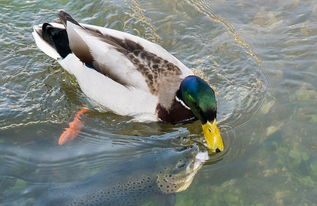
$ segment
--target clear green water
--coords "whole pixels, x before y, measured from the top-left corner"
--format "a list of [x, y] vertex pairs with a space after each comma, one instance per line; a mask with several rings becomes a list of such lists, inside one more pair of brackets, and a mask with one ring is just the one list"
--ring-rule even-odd
[[76, 140], [64, 146], [57, 146], [57, 138], [82, 104], [89, 104], [73, 77], [68, 74], [56, 63], [36, 48], [31, 35], [33, 25], [54, 19], [58, 9], [64, 9], [83, 22], [98, 25], [129, 32], [159, 43], [189, 67], [203, 72], [216, 89], [219, 106], [219, 121], [227, 149], [221, 156], [213, 156], [198, 172], [187, 190], [176, 195], [176, 205], [282, 205], [317, 205], [317, 74], [317, 3], [313, 0], [266, 0], [241, 0], [237, 1], [217, 0], [211, 1], [203, 0], [173, 1], [165, 0], [139, 1], [135, 0], [115, 1], [28, 1], [0, 1], [0, 190], [0, 205], [32, 205], [35, 199], [40, 199], [40, 193], [32, 188], [39, 186], [47, 187], [81, 180], [97, 172], [154, 152], [155, 149], [170, 148], [202, 140], [198, 122], [185, 125], [170, 125], [159, 123], [136, 123], [129, 118], [94, 110], [84, 117], [85, 127]]

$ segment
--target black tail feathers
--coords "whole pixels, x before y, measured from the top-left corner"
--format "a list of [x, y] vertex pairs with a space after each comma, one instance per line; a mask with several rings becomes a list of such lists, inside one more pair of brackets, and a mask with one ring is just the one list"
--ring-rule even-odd
[[81, 27], [81, 26], [76, 20], [72, 18], [72, 16], [65, 12], [66, 11], [60, 10], [58, 14], [58, 16], [61, 21], [64, 25], [66, 28], [66, 23], [67, 21], [72, 22], [72, 23], [77, 25]]
[[57, 50], [57, 52], [62, 56], [60, 57], [65, 58], [69, 53], [73, 53], [72, 52], [69, 46], [69, 42], [66, 30], [64, 29], [56, 28], [52, 26], [52, 25], [48, 23], [44, 23], [42, 26], [42, 38]]

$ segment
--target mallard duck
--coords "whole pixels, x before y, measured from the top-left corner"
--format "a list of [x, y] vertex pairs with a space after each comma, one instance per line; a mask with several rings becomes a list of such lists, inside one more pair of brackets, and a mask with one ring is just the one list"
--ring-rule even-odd
[[33, 36], [38, 47], [46, 54], [57, 61], [65, 70], [76, 77], [81, 89], [90, 99], [117, 114], [137, 117], [142, 116], [143, 120], [176, 123], [198, 119], [201, 123], [207, 146], [211, 152], [223, 152], [224, 146], [216, 121], [217, 105], [215, 93], [208, 83], [196, 75], [176, 58], [160, 46], [142, 38], [121, 31], [85, 24], [80, 24], [64, 11], [59, 11], [58, 18], [55, 22], [34, 26]]

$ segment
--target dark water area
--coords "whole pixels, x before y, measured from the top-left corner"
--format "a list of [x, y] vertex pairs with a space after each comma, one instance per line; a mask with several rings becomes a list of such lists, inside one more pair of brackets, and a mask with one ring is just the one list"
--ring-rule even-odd
[[[114, 191], [112, 198], [104, 201], [106, 205], [205, 205], [250, 205], [254, 206], [277, 205], [317, 205], [317, 108], [317, 2], [312, 0], [266, 0], [245, 0], [231, 1], [225, 0], [149, 1], [133, 0], [107, 1], [28, 1], [15, 0], [0, 2], [0, 205], [33, 205], [40, 200], [49, 205], [51, 198], [46, 192], [59, 188], [70, 196], [72, 190], [83, 194], [88, 191]], [[53, 21], [58, 9], [64, 9], [82, 22], [124, 31], [145, 38], [161, 45], [196, 73], [204, 77], [215, 89], [218, 101], [218, 120], [226, 148], [224, 153], [209, 156], [209, 160], [204, 163], [197, 158], [197, 153], [202, 154], [205, 150], [199, 122], [176, 125], [171, 125], [157, 122], [147, 123], [137, 122], [130, 118], [103, 111], [92, 106], [80, 89], [74, 77], [69, 74], [37, 48], [31, 34], [33, 25]], [[92, 110], [82, 117], [85, 125], [77, 139], [62, 146], [57, 144], [58, 138], [77, 112], [85, 104]], [[165, 182], [176, 181], [178, 189], [167, 192], [167, 185], [159, 186], [171, 173], [178, 181], [167, 178]], [[148, 189], [128, 189], [131, 179]], [[96, 204], [99, 196], [88, 200]], [[122, 198], [128, 202], [120, 203], [116, 198]], [[103, 187], [101, 182], [108, 183], [109, 187]], [[76, 185], [82, 189], [75, 190]], [[148, 176], [149, 184], [145, 183]]]

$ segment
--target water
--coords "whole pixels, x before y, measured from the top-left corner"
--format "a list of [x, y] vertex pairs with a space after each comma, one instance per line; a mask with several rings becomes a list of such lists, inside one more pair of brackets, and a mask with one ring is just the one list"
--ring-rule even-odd
[[[223, 0], [151, 1], [124, 0], [120, 1], [26, 1], [17, 0], [13, 1], [0, 1], [0, 163], [0, 205], [31, 205], [42, 196], [38, 188], [49, 188], [56, 185], [61, 186], [82, 181], [93, 175], [152, 154], [160, 150], [167, 150], [203, 141], [198, 122], [185, 125], [173, 125], [158, 123], [136, 123], [131, 119], [95, 109], [83, 117], [85, 127], [76, 140], [63, 146], [57, 146], [57, 138], [82, 105], [90, 105], [73, 77], [67, 74], [59, 65], [37, 49], [31, 36], [32, 25], [54, 20], [57, 9], [64, 9], [83, 22], [125, 31], [143, 37], [160, 44], [189, 67], [203, 74], [216, 90], [219, 107], [218, 115], [220, 126], [227, 149], [223, 154], [210, 156], [210, 160], [199, 170], [190, 186], [184, 191], [176, 194], [176, 205], [317, 205], [317, 143], [316, 139], [317, 109], [317, 69], [316, 65], [317, 27], [317, 3], [312, 0], [270, 0], [266, 1], [254, 0], [227, 1]], [[173, 163], [162, 159], [162, 163], [174, 167]]]

